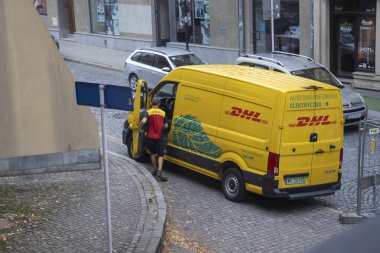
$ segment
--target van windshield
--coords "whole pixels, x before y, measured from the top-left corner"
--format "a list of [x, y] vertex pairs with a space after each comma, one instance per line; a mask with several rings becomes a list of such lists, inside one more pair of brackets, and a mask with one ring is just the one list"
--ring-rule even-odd
[[195, 65], [204, 64], [200, 58], [199, 58], [194, 54], [186, 54], [184, 55], [178, 55], [169, 57], [169, 58], [173, 63], [176, 67], [178, 67], [188, 65]]
[[332, 85], [339, 88], [343, 88], [344, 86], [328, 71], [325, 68], [321, 67], [317, 67], [319, 68], [314, 68], [298, 70], [292, 71], [291, 74], [302, 77], [310, 79], [315, 80]]

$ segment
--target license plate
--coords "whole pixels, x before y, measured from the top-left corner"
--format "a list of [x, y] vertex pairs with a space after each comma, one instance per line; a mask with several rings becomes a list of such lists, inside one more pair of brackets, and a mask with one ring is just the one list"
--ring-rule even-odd
[[349, 119], [353, 119], [360, 118], [361, 117], [361, 113], [359, 112], [354, 112], [356, 113], [351, 113], [346, 115], [346, 118]]
[[298, 184], [302, 184], [306, 183], [306, 176], [295, 176], [293, 177], [286, 177], [285, 180], [285, 184], [288, 185]]

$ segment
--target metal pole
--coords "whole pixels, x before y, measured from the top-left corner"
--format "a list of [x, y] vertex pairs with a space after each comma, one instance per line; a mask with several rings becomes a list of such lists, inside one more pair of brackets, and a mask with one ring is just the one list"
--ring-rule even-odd
[[239, 0], [238, 14], [239, 18], [239, 52], [239, 56], [243, 55], [245, 50], [244, 47], [245, 40], [244, 33], [244, 0]]
[[104, 92], [105, 86], [103, 85], [99, 85], [100, 102], [101, 118], [102, 141], [103, 150], [104, 164], [104, 179], [105, 183], [106, 203], [106, 214], [107, 224], [108, 246], [108, 253], [112, 253], [112, 240], [111, 219], [109, 186], [109, 177], [108, 158], [108, 154], [106, 138], [106, 131], [104, 115], [105, 109], [105, 105]]
[[274, 50], [274, 7], [273, 0], [271, 0], [271, 8], [270, 6], [271, 12], [271, 37], [272, 53]]
[[188, 34], [188, 22], [187, 17], [188, 19], [187, 13], [188, 11], [187, 6], [187, 1], [189, 0], [185, 0], [185, 27], [186, 31], [185, 29], [186, 45], [186, 50], [189, 51], [189, 47]]
[[364, 153], [363, 154], [364, 147], [363, 143], [364, 123], [365, 122], [361, 121], [359, 127], [359, 140], [358, 165], [358, 169], [357, 188], [357, 215], [361, 215], [361, 178], [362, 173], [361, 172], [363, 163], [362, 161]]

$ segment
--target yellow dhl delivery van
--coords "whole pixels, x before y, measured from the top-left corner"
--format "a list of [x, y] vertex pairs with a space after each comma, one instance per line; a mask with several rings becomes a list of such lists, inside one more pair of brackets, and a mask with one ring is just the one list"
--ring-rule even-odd
[[330, 85], [303, 78], [270, 71], [235, 65], [203, 65], [177, 68], [168, 74], [150, 93], [146, 94], [146, 84], [140, 80], [136, 93], [134, 111], [129, 114], [123, 133], [123, 142], [128, 146], [129, 154], [139, 161], [145, 152], [144, 143], [144, 133], [137, 128], [141, 117], [140, 105], [146, 109], [151, 107], [150, 101], [155, 97], [161, 99], [161, 107], [166, 113], [170, 127], [167, 135], [166, 160], [221, 181], [223, 191], [227, 199], [234, 201], [241, 201], [247, 191], [270, 197], [280, 197], [295, 199], [333, 194], [340, 186], [343, 145], [343, 127], [344, 123], [340, 90]]

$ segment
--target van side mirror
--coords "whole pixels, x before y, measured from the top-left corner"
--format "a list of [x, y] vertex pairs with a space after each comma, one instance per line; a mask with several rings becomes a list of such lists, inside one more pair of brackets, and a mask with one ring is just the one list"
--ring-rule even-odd
[[170, 72], [172, 70], [168, 67], [164, 67], [163, 66], [162, 71], [166, 72]]

